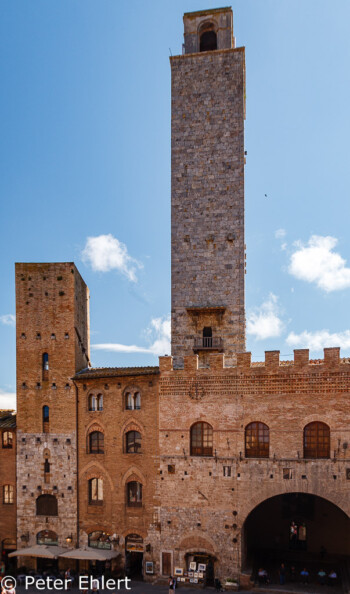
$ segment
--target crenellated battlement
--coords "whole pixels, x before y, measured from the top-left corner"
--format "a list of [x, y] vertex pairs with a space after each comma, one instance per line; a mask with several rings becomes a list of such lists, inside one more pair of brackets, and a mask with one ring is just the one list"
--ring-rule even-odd
[[341, 365], [350, 365], [350, 358], [340, 358], [340, 347], [334, 347], [330, 348], [324, 348], [324, 355], [323, 359], [309, 359], [309, 349], [294, 349], [294, 360], [280, 360], [280, 351], [265, 351], [265, 360], [262, 362], [252, 362], [252, 357], [251, 352], [242, 352], [237, 354], [237, 361], [235, 366], [225, 366], [225, 353], [217, 353], [209, 355], [209, 366], [203, 367], [199, 367], [199, 359], [198, 355], [189, 355], [184, 357], [184, 363], [183, 367], [174, 368], [173, 363], [173, 357], [169, 356], [165, 356], [159, 357], [159, 368], [161, 373], [175, 371], [184, 371], [189, 373], [205, 371], [234, 370], [238, 372], [247, 372], [276, 371], [283, 371], [284, 373], [290, 369], [294, 372], [299, 370], [303, 372], [317, 368], [338, 370]]

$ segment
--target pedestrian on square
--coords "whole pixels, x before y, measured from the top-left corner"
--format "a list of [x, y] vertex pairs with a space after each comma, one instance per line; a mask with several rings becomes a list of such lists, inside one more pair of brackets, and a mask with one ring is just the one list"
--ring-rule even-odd
[[175, 577], [171, 576], [170, 575], [169, 584], [169, 594], [173, 594], [174, 590], [175, 590], [177, 585], [177, 581]]
[[281, 563], [279, 570], [279, 577], [280, 585], [284, 585], [286, 580], [286, 571], [285, 564], [283, 563]]

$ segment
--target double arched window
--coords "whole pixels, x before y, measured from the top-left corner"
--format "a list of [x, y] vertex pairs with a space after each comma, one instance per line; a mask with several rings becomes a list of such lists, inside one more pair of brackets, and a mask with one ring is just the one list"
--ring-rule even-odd
[[142, 507], [142, 485], [140, 482], [134, 481], [130, 481], [132, 482], [127, 483], [127, 506], [130, 507]]
[[328, 425], [322, 422], [312, 422], [304, 427], [304, 458], [330, 458], [330, 429]]
[[261, 422], [252, 422], [246, 426], [245, 431], [245, 457], [252, 458], [269, 458], [269, 427], [265, 424]]
[[104, 435], [102, 432], [98, 431], [94, 431], [89, 434], [88, 440], [89, 448], [89, 453], [92, 454], [103, 454], [104, 452]]
[[99, 478], [91, 478], [88, 482], [88, 499], [90, 505], [103, 505], [103, 479]]
[[88, 400], [88, 410], [91, 411], [103, 411], [103, 395], [100, 393], [96, 395], [94, 394], [90, 394]]
[[141, 409], [141, 395], [139, 391], [137, 390], [131, 389], [133, 390], [127, 390], [125, 393], [125, 406], [126, 410], [137, 410]]
[[128, 431], [125, 436], [125, 449], [126, 453], [140, 453], [141, 451], [141, 434], [137, 431]]
[[190, 452], [192, 456], [213, 456], [213, 431], [212, 426], [205, 422], [198, 422], [191, 426], [190, 437]]

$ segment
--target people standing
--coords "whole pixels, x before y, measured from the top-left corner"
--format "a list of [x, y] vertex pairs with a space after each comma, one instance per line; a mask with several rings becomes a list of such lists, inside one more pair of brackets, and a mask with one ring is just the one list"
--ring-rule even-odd
[[286, 580], [286, 571], [285, 564], [283, 563], [281, 563], [279, 570], [279, 577], [280, 585], [284, 585]]
[[175, 577], [171, 576], [170, 575], [169, 582], [169, 594], [173, 594], [174, 590], [176, 589], [177, 581]]

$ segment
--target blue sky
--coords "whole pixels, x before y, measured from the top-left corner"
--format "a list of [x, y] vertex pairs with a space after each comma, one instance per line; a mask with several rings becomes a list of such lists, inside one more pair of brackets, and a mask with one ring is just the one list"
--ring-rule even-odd
[[[3, 0], [0, 5], [0, 65], [2, 82], [0, 132], [0, 251], [2, 278], [0, 297], [0, 406], [7, 406], [15, 390], [14, 261], [75, 261], [91, 292], [91, 330], [92, 361], [95, 366], [157, 364], [157, 354], [168, 351], [170, 298], [170, 80], [169, 54], [181, 53], [184, 12], [222, 6], [222, 2], [197, 0], [49, 0]], [[348, 29], [350, 10], [349, 0], [238, 0], [232, 3], [237, 46], [246, 46], [247, 97], [246, 144], [246, 221], [247, 273], [246, 277], [247, 347], [258, 360], [267, 349], [279, 349], [284, 357], [291, 358], [294, 348], [311, 346], [311, 357], [322, 356], [322, 346], [342, 346], [342, 356], [350, 355], [350, 325], [348, 306], [350, 293], [349, 168], [350, 40]]]

